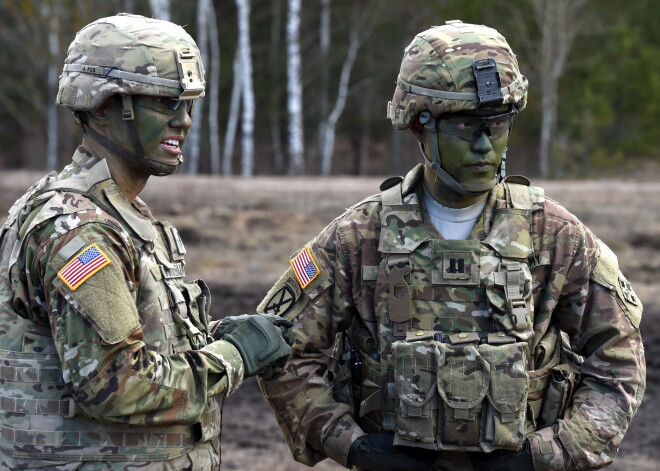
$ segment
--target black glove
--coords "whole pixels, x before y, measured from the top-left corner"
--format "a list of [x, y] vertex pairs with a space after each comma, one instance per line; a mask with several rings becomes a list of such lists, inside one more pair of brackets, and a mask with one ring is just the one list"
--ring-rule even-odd
[[359, 438], [352, 444], [348, 455], [347, 464], [349, 468], [354, 466], [367, 471], [428, 471], [437, 457], [437, 452], [423, 449], [393, 445], [394, 433], [388, 432], [377, 432]]
[[244, 377], [253, 376], [257, 374], [270, 373], [270, 366], [282, 366], [290, 359], [292, 351], [283, 334], [284, 330], [288, 331], [293, 324], [289, 321], [276, 316], [277, 320], [261, 315], [238, 316], [243, 320], [236, 322], [226, 329], [221, 339], [231, 343], [239, 352], [244, 364]]
[[471, 459], [474, 465], [480, 469], [491, 471], [534, 471], [533, 463], [530, 446], [527, 440], [524, 445], [518, 451], [498, 450], [490, 453], [486, 453], [472, 456]]

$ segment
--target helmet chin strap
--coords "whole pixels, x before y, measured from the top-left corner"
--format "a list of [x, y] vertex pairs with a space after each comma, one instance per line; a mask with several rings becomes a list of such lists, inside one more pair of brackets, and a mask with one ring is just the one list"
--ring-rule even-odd
[[177, 163], [173, 164], [160, 161], [145, 154], [140, 140], [135, 122], [131, 96], [129, 95], [122, 95], [122, 119], [127, 122], [128, 132], [131, 140], [133, 151], [121, 146], [95, 130], [88, 123], [86, 115], [75, 112], [76, 117], [80, 122], [84, 132], [88, 134], [93, 140], [111, 152], [125, 159], [137, 162], [149, 170], [150, 174], [156, 176], [165, 176], [174, 173], [183, 161], [183, 156], [179, 153]]
[[420, 142], [420, 147], [425, 157], [425, 162], [438, 176], [443, 183], [459, 194], [465, 196], [477, 196], [482, 195], [494, 188], [498, 180], [495, 178], [487, 182], [473, 182], [461, 183], [456, 180], [442, 168], [437, 134], [436, 121], [432, 114], [427, 111], [420, 113], [420, 121], [424, 126], [424, 134], [425, 146], [430, 154], [430, 159], [425, 152]]

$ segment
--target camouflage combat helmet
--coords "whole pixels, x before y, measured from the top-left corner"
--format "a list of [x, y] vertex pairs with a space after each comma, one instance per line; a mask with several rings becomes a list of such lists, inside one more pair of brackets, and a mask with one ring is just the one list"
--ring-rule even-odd
[[[196, 43], [184, 29], [170, 22], [122, 13], [118, 15], [96, 20], [79, 31], [69, 47], [59, 84], [56, 103], [72, 110], [81, 121], [86, 132], [102, 145], [130, 160], [135, 160], [145, 165], [156, 175], [173, 173], [177, 165], [165, 164], [142, 154], [138, 137], [137, 142], [131, 95], [144, 95], [168, 97], [177, 100], [192, 100], [204, 96], [205, 85], [203, 64]], [[122, 95], [122, 117], [128, 124], [129, 135], [140, 151], [133, 152], [99, 135], [86, 124], [84, 115], [78, 112], [96, 109], [113, 95]]]
[[496, 30], [485, 26], [463, 23], [459, 20], [453, 20], [419, 33], [405, 50], [393, 98], [388, 104], [387, 115], [396, 129], [410, 128], [418, 118], [424, 125], [427, 151], [431, 154], [427, 162], [444, 182], [461, 194], [482, 194], [497, 184], [495, 180], [487, 183], [458, 183], [441, 168], [435, 133], [435, 118], [447, 113], [504, 109], [515, 114], [526, 106], [528, 83], [526, 77], [521, 74], [516, 57], [503, 36]]

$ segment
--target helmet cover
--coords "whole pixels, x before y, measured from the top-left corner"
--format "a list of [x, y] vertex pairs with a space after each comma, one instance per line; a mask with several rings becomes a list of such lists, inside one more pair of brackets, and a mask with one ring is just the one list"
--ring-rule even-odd
[[528, 83], [526, 77], [521, 74], [516, 57], [503, 36], [495, 29], [481, 25], [463, 23], [459, 20], [452, 20], [441, 26], [435, 26], [417, 35], [405, 50], [393, 99], [388, 104], [387, 114], [396, 129], [405, 129], [410, 127], [422, 111], [428, 110], [434, 117], [447, 113], [478, 110], [485, 108], [480, 101], [473, 64], [489, 59], [494, 60], [501, 88], [501, 105], [510, 105], [518, 112], [526, 106]]
[[182, 27], [166, 21], [122, 13], [116, 16], [102, 18], [91, 23], [78, 32], [69, 47], [59, 85], [56, 103], [74, 111], [85, 111], [99, 108], [111, 95], [147, 95], [168, 97], [178, 99], [192, 99], [204, 96], [204, 69], [196, 43]]

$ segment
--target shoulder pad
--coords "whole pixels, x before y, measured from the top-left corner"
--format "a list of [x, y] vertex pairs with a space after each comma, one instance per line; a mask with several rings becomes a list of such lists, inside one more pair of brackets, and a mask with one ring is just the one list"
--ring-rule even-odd
[[503, 181], [507, 183], [515, 183], [527, 186], [531, 186], [531, 182], [527, 177], [520, 175], [510, 175], [505, 177]]
[[[29, 226], [21, 228], [21, 237], [29, 233], [34, 229], [46, 221], [55, 218], [96, 209], [97, 207], [93, 202], [81, 194], [72, 192], [56, 192], [49, 200], [44, 203], [35, 215], [29, 222]], [[71, 230], [73, 227], [66, 226]]]
[[404, 178], [400, 176], [394, 176], [389, 178], [388, 178], [380, 184], [379, 190], [384, 191], [400, 183], [404, 180]]

